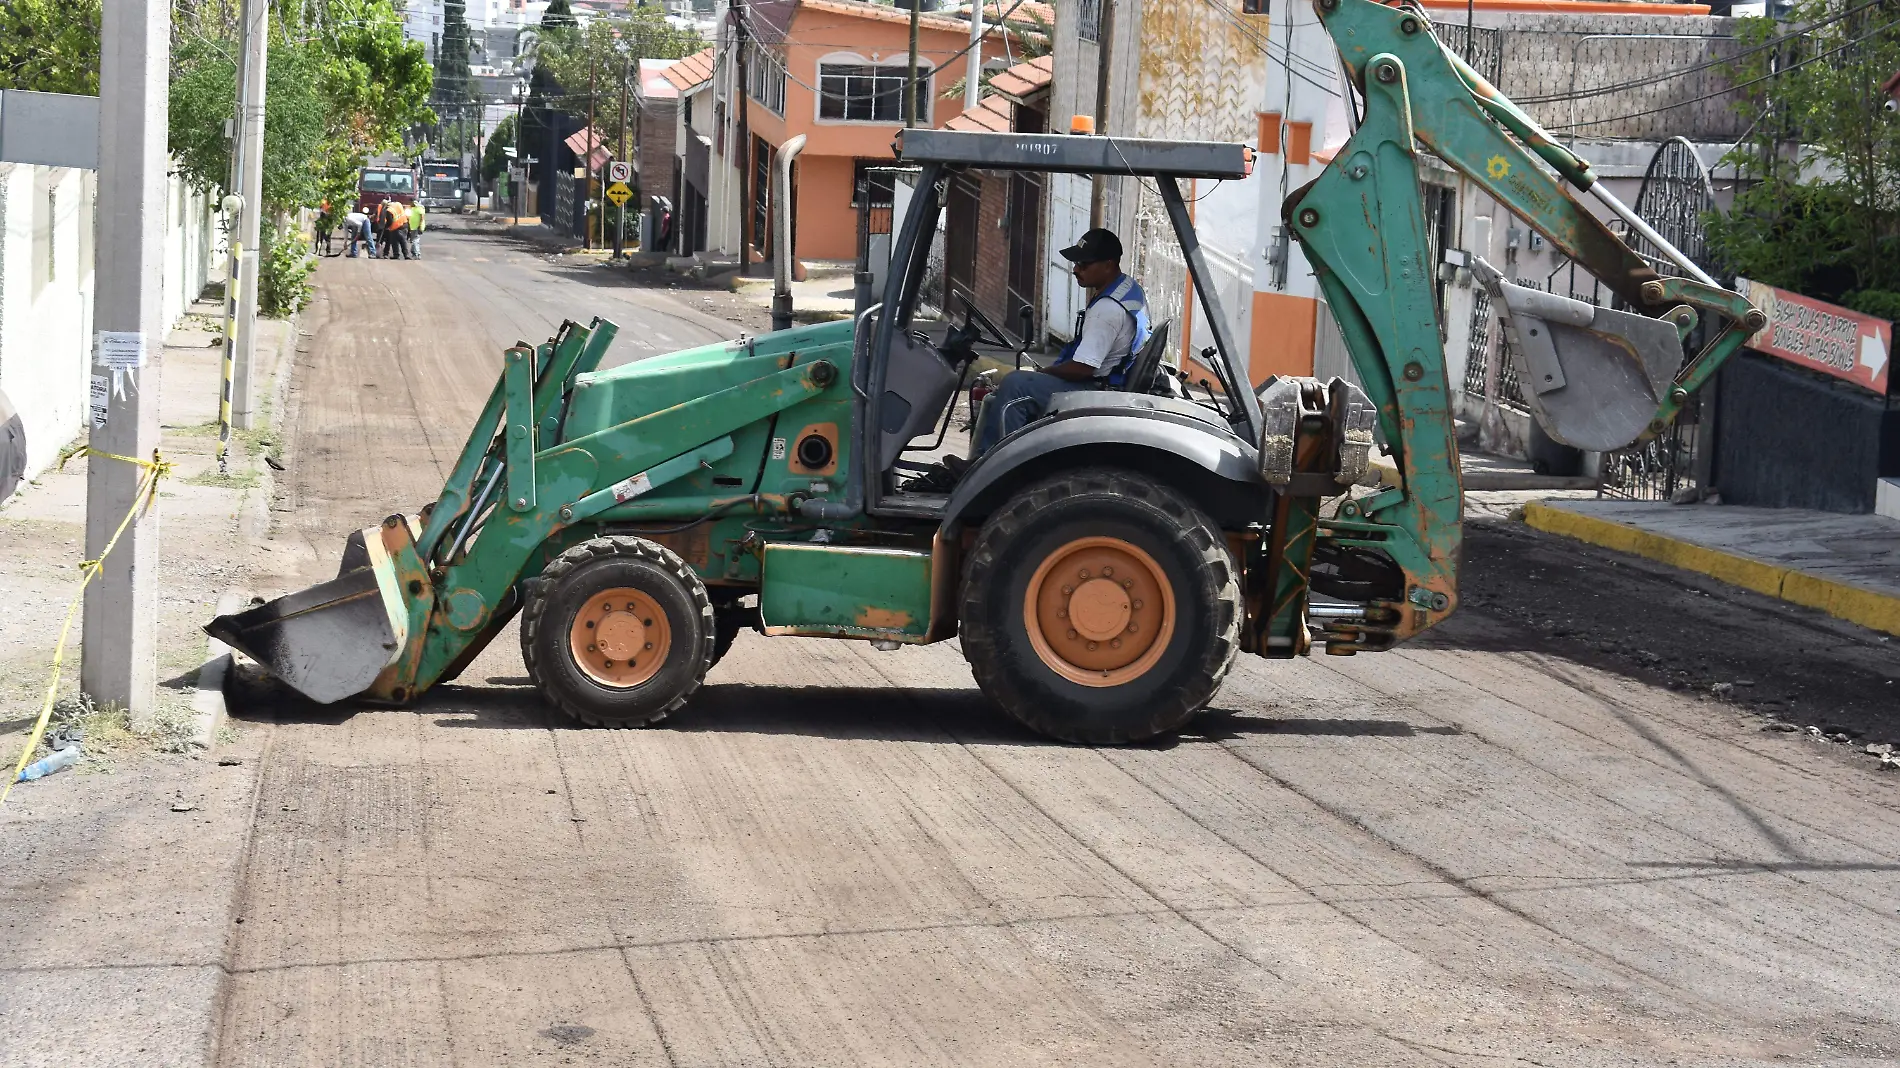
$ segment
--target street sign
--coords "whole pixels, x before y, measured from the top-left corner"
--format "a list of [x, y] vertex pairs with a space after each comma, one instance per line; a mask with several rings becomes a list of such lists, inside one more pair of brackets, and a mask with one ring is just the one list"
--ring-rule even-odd
[[614, 181], [605, 192], [605, 197], [617, 207], [623, 207], [632, 195], [630, 188], [622, 181]]
[[1750, 339], [1747, 346], [1799, 365], [1852, 383], [1880, 395], [1887, 394], [1893, 326], [1890, 322], [1747, 279], [1737, 279], [1738, 290], [1767, 315], [1768, 325]]
[[632, 179], [631, 163], [627, 161], [616, 161], [608, 163], [608, 182], [616, 184], [628, 183]]

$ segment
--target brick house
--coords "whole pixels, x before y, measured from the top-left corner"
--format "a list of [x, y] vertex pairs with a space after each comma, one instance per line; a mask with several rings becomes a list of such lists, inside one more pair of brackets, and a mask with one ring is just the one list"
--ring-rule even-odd
[[641, 200], [633, 206], [643, 208], [645, 198], [653, 196], [673, 197], [676, 183], [675, 162], [679, 91], [663, 73], [680, 61], [663, 59], [642, 59], [633, 93], [636, 119], [632, 149], [632, 161], [636, 176], [635, 189]]
[[[991, 320], [1021, 339], [1040, 338], [1044, 252], [1042, 224], [1044, 175], [1031, 172], [970, 171], [952, 178], [946, 199], [945, 254], [946, 282], [949, 298], [966, 297]], [[944, 123], [946, 130], [1035, 133], [1048, 131], [1047, 108], [1054, 60], [1047, 56], [995, 73], [979, 103]], [[1031, 312], [1025, 325], [1022, 315], [1024, 310]]]

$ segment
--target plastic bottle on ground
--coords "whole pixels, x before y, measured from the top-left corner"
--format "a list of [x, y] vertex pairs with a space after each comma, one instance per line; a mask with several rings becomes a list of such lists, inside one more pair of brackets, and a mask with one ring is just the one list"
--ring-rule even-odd
[[69, 746], [27, 766], [20, 774], [19, 781], [25, 782], [37, 779], [75, 764], [83, 753], [79, 746]]

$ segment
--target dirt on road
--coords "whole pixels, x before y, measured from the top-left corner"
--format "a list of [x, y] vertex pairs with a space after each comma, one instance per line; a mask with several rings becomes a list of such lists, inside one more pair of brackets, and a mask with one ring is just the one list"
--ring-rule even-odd
[[[1374, 1065], [1885, 1064], [1900, 1056], [1900, 786], [1839, 746], [1763, 729], [1771, 720], [1710, 692], [1712, 682], [1794, 720], [1837, 714], [1870, 736], [1892, 730], [1894, 658], [1878, 640], [1518, 528], [1473, 526], [1465, 553], [1465, 610], [1431, 639], [1389, 654], [1279, 662], [1243, 658], [1207, 715], [1179, 739], [1129, 750], [1053, 746], [1005, 720], [978, 693], [954, 643], [884, 654], [861, 643], [743, 636], [687, 710], [656, 730], [582, 730], [543, 704], [528, 683], [510, 630], [463, 675], [410, 709], [315, 708], [259, 687], [237, 713], [262, 740], [255, 816], [228, 937], [216, 1060], [223, 1065], [545, 1064], [658, 1065]], [[346, 532], [432, 499], [511, 342], [544, 337], [561, 318], [606, 314], [622, 325], [615, 358], [636, 358], [732, 332], [725, 318], [499, 237], [437, 226], [420, 263], [326, 260], [291, 414], [275, 540], [254, 572], [263, 592], [331, 575]]]

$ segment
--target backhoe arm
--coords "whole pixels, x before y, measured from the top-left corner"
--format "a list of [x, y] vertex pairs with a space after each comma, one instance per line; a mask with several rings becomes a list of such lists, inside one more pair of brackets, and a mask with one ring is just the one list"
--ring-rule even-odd
[[[1334, 559], [1365, 553], [1388, 556], [1402, 574], [1402, 586], [1373, 601], [1362, 616], [1341, 615], [1326, 622], [1327, 650], [1336, 654], [1389, 647], [1443, 620], [1455, 609], [1462, 499], [1444, 352], [1440, 337], [1416, 152], [1421, 144], [1479, 186], [1615, 292], [1639, 316], [1501, 284], [1492, 271], [1487, 279], [1519, 326], [1550, 317], [1596, 361], [1571, 369], [1568, 400], [1616, 395], [1625, 405], [1641, 403], [1626, 437], [1603, 449], [1664, 428], [1687, 398], [1763, 321], [1745, 299], [1717, 285], [1599, 187], [1588, 165], [1555, 142], [1470, 68], [1441, 48], [1422, 12], [1361, 0], [1315, 0], [1315, 5], [1365, 103], [1364, 121], [1319, 177], [1289, 197], [1283, 210], [1334, 315], [1402, 477], [1403, 486], [1343, 505], [1335, 519], [1314, 518], [1316, 551]], [[1563, 182], [1595, 195], [1692, 277], [1663, 277], [1570, 194]], [[1565, 397], [1562, 362], [1554, 353], [1532, 408], [1561, 441], [1548, 401]], [[1678, 341], [1700, 316], [1714, 312], [1723, 326], [1699, 356], [1683, 365]], [[1640, 369], [1657, 363], [1659, 346], [1670, 350], [1660, 381], [1645, 381]], [[1278, 574], [1304, 576], [1311, 559], [1273, 561]], [[1277, 604], [1271, 627], [1292, 631]], [[1545, 330], [1532, 333], [1549, 348]]]

